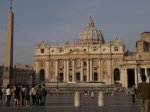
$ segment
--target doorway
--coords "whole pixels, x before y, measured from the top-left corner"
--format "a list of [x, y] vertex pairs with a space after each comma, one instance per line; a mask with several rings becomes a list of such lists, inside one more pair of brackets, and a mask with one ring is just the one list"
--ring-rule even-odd
[[76, 81], [80, 81], [80, 73], [78, 73], [80, 72], [76, 73]]
[[134, 83], [135, 85], [135, 73], [134, 69], [127, 69], [127, 80], [128, 78], [127, 82], [128, 80], [127, 84], [128, 82], [128, 87], [132, 87], [133, 85]]
[[39, 78], [40, 82], [45, 80], [45, 73], [44, 69], [41, 69], [40, 72]]

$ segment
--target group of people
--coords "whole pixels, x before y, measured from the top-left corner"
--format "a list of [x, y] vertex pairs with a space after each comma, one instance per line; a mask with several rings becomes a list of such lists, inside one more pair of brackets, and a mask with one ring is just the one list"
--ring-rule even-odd
[[[3, 95], [3, 94], [7, 94], [6, 95], [5, 99], [6, 98], [5, 102], [6, 101], [5, 105], [8, 106], [10, 106], [11, 98], [12, 100], [12, 94], [14, 97], [14, 106], [18, 106], [20, 105], [25, 106], [23, 105], [28, 106], [31, 104], [34, 105], [44, 105], [45, 103], [47, 92], [47, 90], [45, 84], [41, 85], [43, 86], [39, 85], [37, 86], [39, 87], [35, 87], [35, 85], [31, 85], [33, 86], [31, 87], [28, 85], [24, 85], [20, 86], [16, 85], [15, 88], [15, 89], [10, 86], [10, 85], [9, 83], [4, 91], [3, 92], [1, 87], [0, 89], [0, 100], [1, 102], [0, 103], [2, 107]], [[30, 101], [31, 98], [31, 103]]]
[[132, 87], [131, 90], [132, 102], [135, 103], [135, 100], [136, 98], [139, 99], [139, 100], [141, 104], [141, 112], [149, 112], [149, 108], [150, 98], [150, 83], [146, 82], [147, 78], [146, 75], [142, 75], [141, 78], [142, 82], [141, 82], [137, 85], [137, 89], [135, 85], [135, 83]]

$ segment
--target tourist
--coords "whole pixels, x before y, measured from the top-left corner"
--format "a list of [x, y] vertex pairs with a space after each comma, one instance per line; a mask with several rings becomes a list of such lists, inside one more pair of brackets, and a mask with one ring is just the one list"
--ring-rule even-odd
[[11, 89], [10, 84], [8, 84], [6, 90], [6, 105], [7, 107], [10, 106], [10, 102], [12, 94], [12, 90]]
[[22, 102], [22, 107], [24, 105], [25, 97], [25, 85], [23, 85], [21, 89]]
[[2, 102], [3, 94], [1, 86], [0, 88], [0, 104], [1, 102], [0, 106], [2, 106]]
[[30, 96], [30, 90], [29, 85], [26, 85], [24, 93], [25, 97], [25, 102], [26, 106], [29, 106]]
[[17, 106], [18, 108], [20, 96], [20, 90], [18, 86], [16, 84], [16, 88], [14, 92], [14, 107]]
[[42, 92], [41, 85], [39, 85], [36, 92], [37, 98], [37, 105], [41, 105], [42, 103], [41, 90]]
[[94, 98], [94, 90], [92, 88], [91, 92], [91, 96], [90, 94], [91, 98]]
[[21, 85], [19, 85], [18, 88], [20, 94], [19, 97], [18, 101], [18, 105], [20, 105], [21, 93]]
[[33, 85], [30, 91], [30, 95], [32, 98], [32, 105], [35, 105], [36, 103], [36, 92], [35, 85]]
[[150, 84], [146, 82], [146, 78], [147, 79], [145, 75], [143, 75], [141, 76], [142, 82], [138, 84], [137, 89], [137, 93], [136, 93], [138, 98], [140, 99], [141, 105], [141, 112], [148, 112], [149, 107], [150, 95]]
[[41, 90], [41, 95], [42, 105], [45, 105], [46, 98], [47, 92], [47, 88], [46, 90], [45, 84], [43, 84], [42, 91]]
[[133, 85], [130, 92], [132, 97], [132, 102], [135, 103], [135, 99], [136, 91], [136, 87], [134, 83]]

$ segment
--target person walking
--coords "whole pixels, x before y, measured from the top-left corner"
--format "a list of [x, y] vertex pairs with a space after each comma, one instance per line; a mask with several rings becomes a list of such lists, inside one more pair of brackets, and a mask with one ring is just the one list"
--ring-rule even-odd
[[12, 90], [11, 89], [10, 84], [8, 84], [6, 90], [6, 107], [10, 106], [10, 102], [12, 94]]
[[36, 92], [37, 98], [37, 105], [41, 105], [42, 103], [41, 91], [42, 91], [41, 85], [39, 85]]
[[30, 94], [32, 98], [32, 105], [38, 104], [36, 102], [36, 92], [35, 85], [33, 85], [30, 91]]
[[42, 88], [41, 95], [41, 100], [42, 100], [41, 104], [44, 105], [45, 105], [46, 98], [47, 92], [47, 90], [45, 85], [44, 83]]
[[25, 99], [25, 85], [23, 85], [21, 89], [21, 93], [22, 99], [21, 97], [22, 103], [22, 107], [24, 105]]
[[136, 90], [136, 87], [134, 83], [133, 85], [130, 92], [131, 92], [132, 100], [133, 103], [135, 103]]
[[137, 98], [141, 99], [140, 100], [141, 106], [141, 112], [148, 112], [150, 99], [150, 84], [146, 82], [146, 78], [147, 79], [145, 75], [142, 75], [141, 78], [142, 82], [138, 84], [137, 89], [137, 93], [136, 91]]
[[16, 88], [14, 92], [14, 107], [18, 107], [19, 103], [20, 95], [20, 90], [18, 86], [16, 84]]
[[24, 93], [25, 95], [25, 102], [26, 106], [30, 106], [29, 105], [30, 101], [29, 103], [30, 99], [30, 90], [29, 85], [26, 85]]

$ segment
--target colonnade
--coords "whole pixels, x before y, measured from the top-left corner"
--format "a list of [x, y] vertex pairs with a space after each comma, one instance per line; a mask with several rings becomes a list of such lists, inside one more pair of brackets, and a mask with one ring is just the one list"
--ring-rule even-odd
[[[76, 77], [76, 73], [77, 73], [81, 74], [79, 75], [80, 77], [78, 81], [81, 82], [87, 82], [94, 81], [94, 72], [97, 73], [97, 81], [101, 81], [102, 80], [101, 77], [101, 62], [99, 59], [98, 64], [97, 66], [93, 66], [93, 62], [92, 59], [81, 59], [79, 62], [79, 67], [76, 67], [75, 62], [76, 59], [65, 59], [67, 60], [63, 60], [63, 68], [61, 72], [60, 70], [61, 68], [59, 66], [59, 60], [56, 60], [55, 62], [55, 66], [56, 70], [55, 73], [55, 77], [56, 77], [61, 73], [63, 73], [63, 81], [66, 82], [70, 82], [70, 79], [69, 79], [71, 75], [72, 79], [71, 82], [75, 82], [77, 81]], [[70, 65], [71, 62], [71, 67]], [[86, 76], [86, 81], [85, 79]]]

